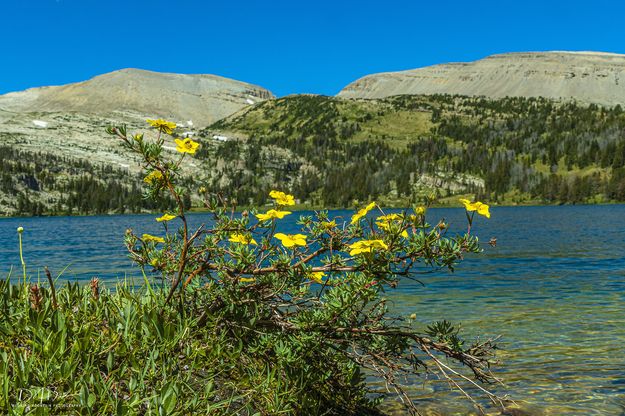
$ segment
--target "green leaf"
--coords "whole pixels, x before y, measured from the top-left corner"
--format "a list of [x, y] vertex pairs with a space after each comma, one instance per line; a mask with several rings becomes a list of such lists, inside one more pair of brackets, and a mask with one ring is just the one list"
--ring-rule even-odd
[[177, 395], [173, 384], [168, 383], [164, 389], [166, 390], [162, 394], [162, 404], [163, 408], [167, 414], [171, 414], [176, 407], [177, 399]]

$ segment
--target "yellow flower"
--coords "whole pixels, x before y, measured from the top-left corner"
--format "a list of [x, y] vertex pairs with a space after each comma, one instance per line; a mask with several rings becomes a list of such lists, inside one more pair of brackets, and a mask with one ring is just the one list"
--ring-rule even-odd
[[273, 190], [269, 193], [269, 196], [275, 200], [278, 205], [285, 206], [290, 206], [295, 205], [294, 195], [284, 194], [286, 193], [274, 190]]
[[292, 235], [280, 233], [275, 233], [275, 237], [281, 241], [284, 247], [289, 248], [296, 246], [306, 246], [306, 240], [307, 236], [302, 234], [294, 234]]
[[167, 134], [171, 134], [174, 128], [175, 129], [176, 128], [176, 124], [162, 119], [147, 119], [146, 122], [150, 124], [153, 127], [158, 129], [162, 132], [166, 133]]
[[157, 170], [155, 170], [151, 172], [144, 178], [144, 182], [151, 185], [162, 181], [163, 179], [163, 173]]
[[394, 214], [390, 214], [378, 217], [377, 219], [376, 217], [376, 222], [378, 221], [385, 222], [389, 222], [393, 221], [400, 220], [404, 217], [403, 216], [398, 214], [392, 213]]
[[325, 221], [321, 223], [322, 227], [327, 230], [331, 229], [337, 226], [336, 221], [334, 220], [330, 221]]
[[161, 217], [157, 218], [156, 219], [157, 222], [163, 222], [163, 221], [167, 222], [176, 218], [176, 216], [175, 215], [167, 214], [163, 214]]
[[372, 202], [364, 208], [358, 211], [357, 213], [352, 216], [351, 223], [352, 225], [358, 222], [362, 217], [366, 216], [369, 211], [375, 207], [375, 202]]
[[135, 134], [133, 137], [134, 140], [140, 142], [143, 140], [144, 135], [142, 134]]
[[373, 251], [373, 249], [382, 249], [387, 250], [388, 246], [381, 240], [378, 239], [374, 240], [362, 240], [354, 243], [349, 246], [350, 250], [349, 254], [353, 256], [359, 254], [364, 253], [368, 253]]
[[196, 151], [200, 144], [196, 142], [189, 138], [184, 138], [186, 139], [175, 139], [176, 146], [176, 150], [181, 153], [184, 153], [195, 154]]
[[[389, 214], [387, 215], [378, 217], [376, 220], [376, 225], [381, 229], [385, 231], [390, 231], [391, 221], [401, 221], [403, 218], [403, 216], [398, 214]], [[406, 230], [401, 231], [401, 237], [407, 238], [408, 234]]]
[[247, 282], [254, 282], [255, 280], [255, 278], [239, 278], [239, 281], [242, 282], [246, 283]]
[[148, 243], [148, 242], [163, 243], [165, 242], [165, 239], [161, 237], [154, 236], [149, 234], [143, 234], [142, 237], [143, 242]]
[[418, 206], [420, 207], [415, 208], [415, 214], [421, 216], [425, 215], [427, 208], [423, 206]]
[[251, 236], [247, 236], [243, 234], [237, 233], [235, 233], [230, 236], [229, 241], [231, 242], [238, 243], [246, 245], [250, 244], [255, 245], [257, 245], [257, 243]]
[[280, 219], [285, 218], [283, 217], [292, 213], [288, 211], [279, 211], [272, 209], [263, 214], [256, 214], [256, 216], [260, 221], [264, 221], [272, 219]]
[[389, 214], [387, 215], [381, 216], [377, 218], [376, 219], [376, 225], [380, 228], [386, 231], [388, 231], [390, 227], [391, 222], [394, 221], [400, 220], [404, 217], [398, 214]]
[[325, 274], [324, 272], [313, 272], [309, 274], [309, 278], [317, 283], [322, 284], [324, 284], [325, 283], [322, 278], [326, 275]]
[[473, 203], [466, 199], [458, 199], [464, 206], [466, 210], [470, 212], [475, 211], [480, 215], [490, 218], [489, 205], [485, 204], [481, 202], [477, 201]]

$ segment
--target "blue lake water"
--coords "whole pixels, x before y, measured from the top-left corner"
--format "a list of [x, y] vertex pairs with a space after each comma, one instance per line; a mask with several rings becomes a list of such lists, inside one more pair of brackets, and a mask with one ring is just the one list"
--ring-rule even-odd
[[[495, 392], [509, 394], [522, 407], [538, 414], [589, 415], [625, 415], [625, 205], [602, 206], [520, 207], [494, 207], [491, 220], [477, 217], [472, 231], [484, 242], [485, 253], [467, 258], [454, 273], [440, 272], [420, 276], [425, 287], [408, 280], [390, 295], [396, 313], [408, 315], [415, 312], [423, 324], [444, 318], [461, 323], [466, 337], [501, 335], [500, 365], [495, 372], [505, 380], [506, 388], [494, 387]], [[127, 277], [141, 281], [141, 273], [126, 257], [122, 236], [128, 227], [139, 233], [162, 234], [162, 226], [154, 221], [154, 215], [121, 216], [0, 219], [0, 273], [7, 274], [13, 265], [13, 279], [21, 275], [16, 228], [24, 226], [24, 255], [30, 275], [35, 277], [47, 264], [54, 274], [67, 267], [62, 278], [85, 281], [96, 275], [104, 281]], [[457, 395], [450, 394], [442, 382], [414, 389], [425, 407], [447, 414], [467, 414], [472, 408]], [[466, 222], [463, 209], [430, 209], [426, 217], [433, 223], [443, 218], [452, 224], [451, 232], [462, 232]], [[298, 214], [281, 219], [282, 231], [293, 232]], [[210, 217], [202, 214], [191, 215], [192, 222], [198, 225]], [[352, 211], [333, 211], [331, 215], [349, 217]], [[485, 242], [497, 236], [497, 247], [491, 247]]]

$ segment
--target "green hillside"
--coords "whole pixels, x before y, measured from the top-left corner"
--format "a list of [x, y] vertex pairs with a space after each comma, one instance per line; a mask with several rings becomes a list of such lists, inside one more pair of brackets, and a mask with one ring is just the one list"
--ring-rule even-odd
[[[265, 102], [213, 124], [203, 134], [208, 138], [219, 135], [235, 139], [205, 147], [203, 156], [212, 162], [213, 172], [212, 186], [244, 203], [252, 200], [258, 202], [269, 187], [278, 186], [291, 190], [303, 201], [315, 205], [348, 206], [355, 200], [378, 199], [390, 205], [402, 205], [419, 200], [432, 191], [443, 199], [462, 194], [473, 194], [488, 201], [504, 203], [571, 203], [621, 201], [625, 200], [625, 116], [620, 107], [606, 108], [532, 98], [510, 98], [495, 100], [454, 96], [397, 96], [379, 100], [350, 100], [320, 96], [292, 96]], [[238, 159], [240, 163], [226, 163]]]
[[92, 162], [88, 160], [61, 156], [41, 150], [22, 149], [18, 146], [0, 145], [0, 203], [6, 211], [0, 213], [6, 215], [14, 214], [23, 215], [51, 215], [97, 214], [139, 212], [144, 210], [163, 209], [172, 206], [173, 201], [168, 200], [164, 205], [142, 198], [143, 177], [137, 174], [131, 174], [127, 170]]
[[[435, 194], [441, 203], [456, 203], [458, 196], [471, 196], [493, 203], [591, 203], [625, 201], [625, 115], [619, 106], [607, 108], [531, 98], [510, 98], [495, 100], [454, 96], [397, 96], [379, 100], [354, 100], [312, 95], [300, 95], [265, 101], [211, 125], [194, 136], [202, 145], [192, 161], [185, 163], [186, 186], [195, 189], [203, 187], [237, 201], [240, 206], [265, 203], [269, 190], [277, 188], [293, 193], [304, 207], [350, 207], [359, 202], [374, 200], [385, 206], [404, 206], [424, 200], [428, 195]], [[72, 155], [65, 157], [46, 152], [45, 146], [39, 146], [37, 151], [19, 145], [20, 139], [4, 134], [5, 145], [0, 146], [0, 203], [8, 214], [22, 215], [133, 212], [160, 208], [141, 197], [142, 177], [129, 171]], [[112, 143], [109, 151], [119, 154], [122, 150]], [[186, 203], [199, 205], [199, 194]]]

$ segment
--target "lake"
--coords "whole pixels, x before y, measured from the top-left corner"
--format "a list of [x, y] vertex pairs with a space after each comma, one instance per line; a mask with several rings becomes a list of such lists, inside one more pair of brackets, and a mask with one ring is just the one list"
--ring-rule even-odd
[[[520, 207], [496, 207], [491, 209], [492, 219], [476, 217], [473, 233], [479, 236], [485, 250], [483, 254], [467, 258], [454, 273], [441, 272], [420, 276], [424, 286], [407, 281], [390, 294], [395, 312], [404, 315], [417, 314], [419, 322], [426, 324], [442, 318], [461, 323], [466, 338], [501, 335], [500, 365], [495, 372], [505, 380], [507, 388], [494, 388], [497, 393], [508, 392], [522, 407], [537, 414], [588, 415], [625, 415], [625, 205], [607, 205], [603, 206]], [[66, 268], [62, 279], [86, 281], [94, 275], [109, 282], [119, 278], [134, 278], [141, 282], [140, 272], [125, 256], [123, 233], [129, 227], [139, 233], [162, 234], [162, 226], [154, 221], [154, 215], [32, 218], [0, 219], [0, 273], [7, 274], [13, 265], [13, 279], [21, 275], [16, 228], [24, 226], [24, 254], [29, 272], [35, 278], [46, 264], [55, 274]], [[443, 382], [419, 386], [414, 392], [426, 407], [448, 414], [466, 414], [472, 409], [466, 401], [448, 391]], [[441, 209], [428, 210], [427, 218], [432, 224], [443, 218], [452, 224], [451, 232], [462, 232], [467, 225], [463, 209]], [[295, 232], [297, 213], [279, 221], [284, 232]], [[210, 218], [203, 214], [191, 215], [193, 223], [198, 224]], [[331, 217], [340, 215], [349, 218], [353, 211], [332, 211]], [[486, 242], [492, 237], [497, 237], [497, 247], [491, 247]]]

